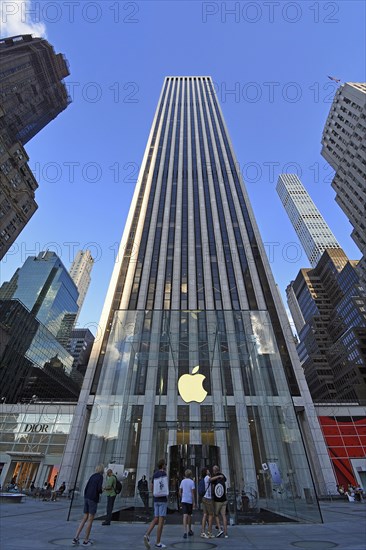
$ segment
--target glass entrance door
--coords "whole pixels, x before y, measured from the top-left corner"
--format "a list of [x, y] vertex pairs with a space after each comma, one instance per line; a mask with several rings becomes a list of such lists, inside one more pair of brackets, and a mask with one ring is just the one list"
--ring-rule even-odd
[[31, 484], [36, 478], [39, 466], [39, 463], [27, 462], [14, 462], [14, 467], [9, 469], [9, 472], [13, 472], [9, 475], [11, 480], [15, 476], [16, 483], [21, 490], [29, 489]]
[[[170, 496], [169, 506], [178, 506], [178, 494], [180, 482], [184, 477], [184, 471], [189, 468], [192, 472], [192, 477], [197, 486], [201, 473], [201, 469], [205, 467], [212, 469], [212, 465], [220, 464], [220, 451], [219, 447], [212, 445], [203, 445], [186, 444], [170, 446], [169, 451]], [[197, 491], [196, 498], [198, 499]]]

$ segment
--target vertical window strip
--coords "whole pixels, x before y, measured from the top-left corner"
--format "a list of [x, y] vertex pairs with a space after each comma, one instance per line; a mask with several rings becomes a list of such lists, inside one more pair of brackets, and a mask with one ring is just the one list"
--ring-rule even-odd
[[172, 87], [170, 87], [168, 94], [160, 137], [151, 185], [148, 202], [141, 239], [136, 265], [133, 285], [128, 309], [136, 309], [140, 287], [141, 277], [146, 250], [150, 225], [156, 190], [158, 176], [166, 127], [172, 92]]
[[157, 275], [159, 263], [159, 257], [163, 225], [164, 213], [168, 181], [168, 172], [169, 168], [174, 116], [177, 106], [176, 101], [178, 82], [175, 84], [172, 102], [172, 106], [169, 123], [166, 150], [163, 165], [163, 169], [161, 183], [161, 189], [159, 199], [158, 213], [156, 221], [154, 241], [152, 253], [152, 257], [146, 303], [146, 309], [154, 309]]
[[214, 116], [211, 100], [212, 95], [208, 89], [207, 81], [205, 81], [205, 85], [207, 97], [207, 103], [210, 113], [216, 145], [218, 152], [222, 175], [224, 180], [227, 200], [233, 225], [233, 230], [237, 247], [238, 255], [247, 296], [250, 309], [258, 309], [257, 301], [255, 295], [253, 284], [245, 251], [245, 247], [240, 230], [238, 218], [236, 213], [234, 201], [231, 189], [219, 136], [218, 130]]
[[192, 167], [193, 194], [194, 206], [194, 218], [195, 240], [196, 273], [197, 295], [197, 305], [198, 309], [205, 309], [204, 275], [203, 264], [203, 253], [201, 231], [201, 224], [199, 198], [198, 177], [195, 130], [194, 103], [192, 84], [191, 79], [189, 83], [190, 94], [191, 116], [191, 145]]
[[181, 243], [181, 286], [180, 290], [181, 302], [181, 309], [188, 309], [188, 156], [187, 115], [187, 94], [184, 94], [183, 105], [183, 155], [182, 178], [182, 213], [181, 236], [182, 234]]
[[179, 149], [180, 139], [180, 126], [182, 102], [182, 85], [180, 88], [177, 107], [178, 107], [177, 116], [175, 137], [174, 154], [172, 180], [171, 184], [172, 188], [171, 193], [169, 224], [166, 265], [163, 309], [170, 309], [171, 305], [172, 290], [173, 270], [174, 245], [175, 237], [176, 215], [177, 198], [178, 176]]
[[[239, 300], [236, 283], [236, 280], [233, 267], [233, 263], [225, 217], [224, 213], [222, 200], [213, 146], [211, 137], [206, 104], [207, 106], [207, 101], [202, 100], [203, 113], [210, 158], [212, 177], [213, 181], [220, 227], [220, 231], [222, 239], [223, 247], [224, 262], [226, 270], [232, 309], [240, 309]], [[200, 81], [199, 85], [201, 92], [201, 97], [206, 99], [202, 83]]]
[[[211, 205], [209, 191], [208, 177], [206, 156], [204, 147], [203, 132], [201, 117], [199, 106], [200, 103], [198, 93], [197, 82], [194, 82], [194, 86], [197, 99], [197, 123], [199, 138], [199, 143], [201, 159], [202, 176], [204, 192], [208, 239], [210, 257], [217, 257]], [[214, 297], [215, 309], [222, 309], [222, 302], [220, 278], [219, 275], [217, 262], [211, 262], [210, 264], [211, 270], [212, 286]]]

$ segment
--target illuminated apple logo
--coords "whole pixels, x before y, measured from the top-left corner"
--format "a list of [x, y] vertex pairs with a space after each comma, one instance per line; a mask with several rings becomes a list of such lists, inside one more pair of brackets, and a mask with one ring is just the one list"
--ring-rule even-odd
[[178, 381], [178, 387], [179, 393], [183, 400], [187, 403], [194, 401], [199, 403], [203, 402], [207, 395], [207, 391], [203, 387], [203, 382], [206, 377], [201, 374], [197, 374], [199, 370], [199, 366], [195, 366], [192, 371], [192, 374], [186, 374], [182, 375]]

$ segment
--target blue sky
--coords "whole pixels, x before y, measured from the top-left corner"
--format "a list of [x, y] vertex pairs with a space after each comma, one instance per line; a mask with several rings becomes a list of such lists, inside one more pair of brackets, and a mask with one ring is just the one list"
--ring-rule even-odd
[[236, 2], [74, 1], [3, 1], [2, 36], [25, 32], [44, 33], [57, 52], [63, 52], [70, 65], [70, 75], [66, 81], [72, 100], [71, 105], [26, 145], [31, 167], [39, 183], [36, 198], [39, 208], [1, 264], [0, 282], [7, 281], [27, 257], [47, 247], [57, 252], [68, 268], [77, 249], [89, 247], [96, 259], [90, 286], [78, 324], [93, 329], [98, 323], [163, 80], [166, 75], [209, 75], [213, 78], [262, 237], [270, 254], [271, 266], [281, 294], [300, 269], [309, 265], [275, 190], [278, 174], [285, 172], [297, 173], [350, 259], [358, 259], [360, 254], [350, 237], [352, 228], [335, 201], [331, 185], [332, 171], [320, 154], [322, 132], [336, 87], [328, 75], [352, 82], [365, 81], [365, 5], [363, 1], [314, 2], [250, 1]]

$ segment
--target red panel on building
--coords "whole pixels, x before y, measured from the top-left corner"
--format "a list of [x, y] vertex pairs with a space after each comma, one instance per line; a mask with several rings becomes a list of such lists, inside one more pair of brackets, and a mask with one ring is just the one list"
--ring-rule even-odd
[[359, 459], [366, 456], [366, 417], [340, 417], [318, 416], [319, 420], [327, 446], [329, 455], [331, 459], [338, 483], [347, 487], [349, 483], [354, 486], [357, 482], [354, 476], [350, 459], [355, 458]]

